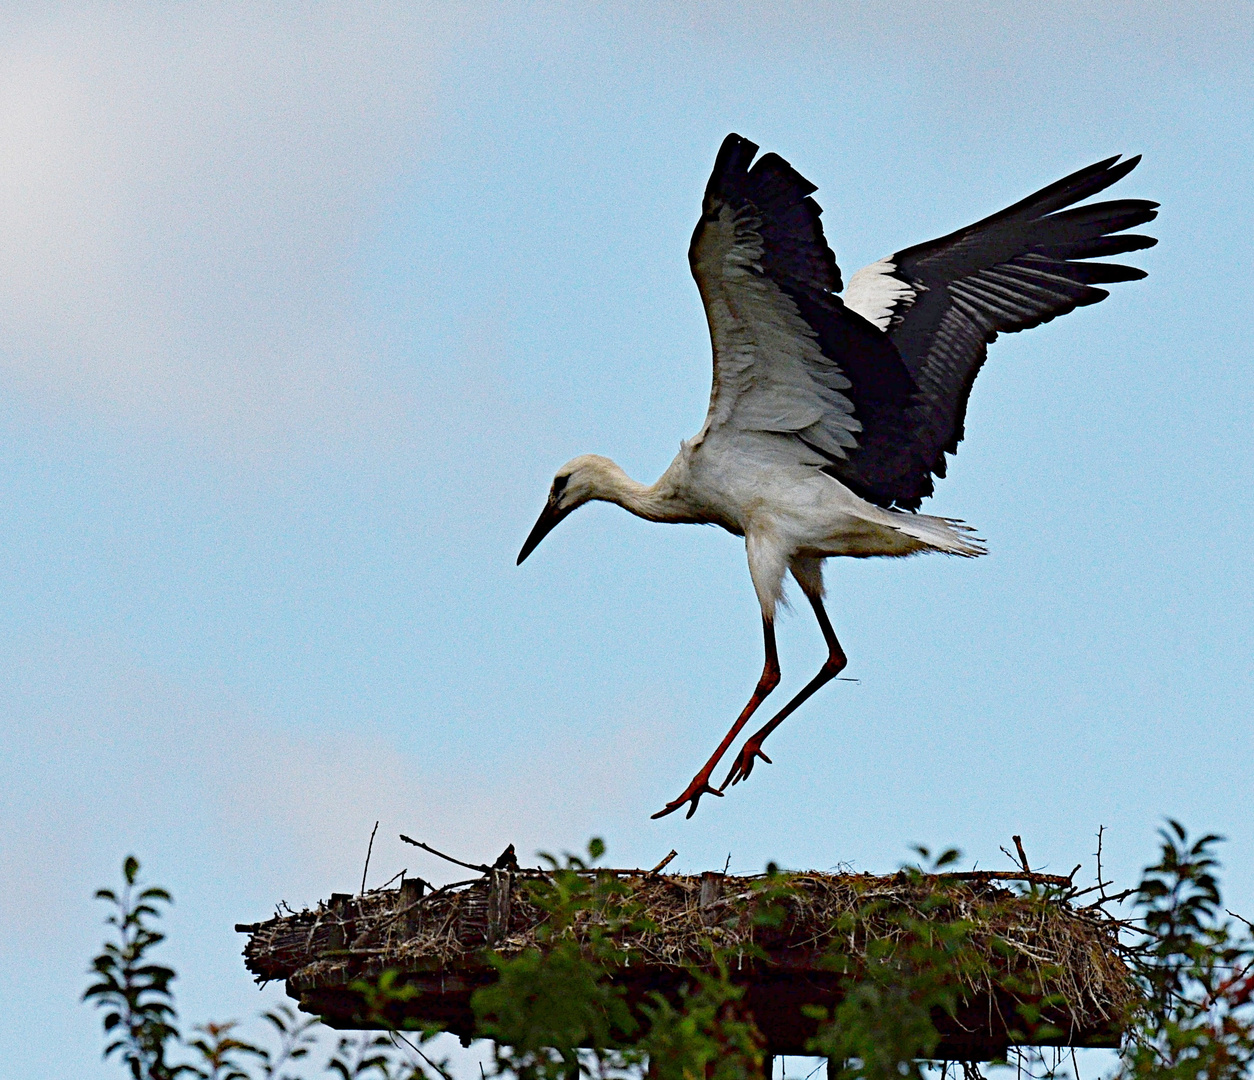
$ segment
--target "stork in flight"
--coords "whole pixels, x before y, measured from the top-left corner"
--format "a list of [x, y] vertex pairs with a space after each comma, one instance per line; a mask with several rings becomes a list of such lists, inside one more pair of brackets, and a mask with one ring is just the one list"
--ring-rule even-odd
[[[959, 520], [915, 513], [963, 437], [964, 414], [973, 381], [998, 333], [1028, 329], [1109, 295], [1098, 285], [1143, 278], [1140, 268], [1086, 260], [1151, 247], [1156, 239], [1124, 231], [1154, 219], [1158, 204], [1138, 199], [1073, 206], [1125, 177], [1140, 160], [1112, 157], [1085, 168], [966, 228], [889, 256], [855, 273], [842, 297], [841, 273], [824, 237], [814, 186], [773, 152], [753, 161], [759, 146], [731, 133], [718, 153], [689, 250], [690, 263], [706, 312], [713, 348], [713, 386], [705, 423], [651, 487], [634, 481], [605, 456], [581, 455], [558, 469], [545, 507], [517, 557], [520, 564], [561, 520], [589, 500], [606, 500], [650, 521], [716, 524], [745, 540], [749, 569], [761, 609], [765, 656], [762, 674], [747, 705], [688, 788], [653, 817], [662, 817], [686, 805], [691, 818], [703, 794], [717, 795], [750, 775], [768, 734], [848, 663], [824, 608], [823, 560], [829, 556], [902, 556], [929, 551], [977, 557], [985, 548]], [[780, 678], [774, 629], [775, 612], [789, 571], [811, 605], [829, 651], [818, 674], [743, 745], [721, 787], [710, 784], [716, 765]]]

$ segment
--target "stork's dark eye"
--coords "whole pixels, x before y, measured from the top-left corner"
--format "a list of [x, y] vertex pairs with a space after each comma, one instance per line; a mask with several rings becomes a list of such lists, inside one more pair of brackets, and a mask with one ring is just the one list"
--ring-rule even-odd
[[554, 480], [552, 488], [552, 492], [554, 496], [560, 496], [565, 489], [569, 480], [569, 476], [557, 476]]

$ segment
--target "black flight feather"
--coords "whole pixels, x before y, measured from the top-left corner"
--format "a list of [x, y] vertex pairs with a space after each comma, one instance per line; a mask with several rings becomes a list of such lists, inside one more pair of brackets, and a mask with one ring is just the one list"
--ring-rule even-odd
[[913, 432], [908, 446], [899, 441], [900, 423], [880, 434], [865, 422], [858, 449], [830, 470], [870, 501], [913, 510], [933, 491], [933, 477], [945, 476], [945, 453], [955, 453], [961, 440], [970, 389], [998, 333], [1028, 329], [1080, 307], [1099, 302], [1110, 294], [1096, 285], [1144, 278], [1144, 270], [1118, 264], [1075, 261], [1148, 248], [1158, 241], [1136, 234], [1113, 235], [1155, 219], [1158, 204], [1142, 200], [1119, 200], [1066, 209], [1124, 178], [1140, 161], [1139, 155], [1119, 164], [1116, 156], [1078, 171], [995, 214], [937, 240], [907, 248], [891, 257], [893, 275], [913, 293], [897, 303], [887, 334], [919, 388], [907, 425]]

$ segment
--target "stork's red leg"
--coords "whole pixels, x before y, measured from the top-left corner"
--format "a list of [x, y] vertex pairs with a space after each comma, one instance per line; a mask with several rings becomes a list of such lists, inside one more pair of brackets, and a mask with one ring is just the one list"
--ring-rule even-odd
[[729, 784], [734, 785], [749, 776], [758, 757], [770, 764], [771, 760], [761, 749], [762, 742], [794, 711], [819, 689], [843, 670], [847, 664], [847, 659], [838, 641], [822, 603], [821, 595], [806, 593], [813, 608], [829, 650], [829, 656], [817, 675], [799, 692], [762, 728], [747, 740], [730, 772], [719, 789], [720, 794]]
[[668, 815], [686, 804], [690, 804], [686, 815], [689, 819], [695, 813], [700, 797], [705, 794], [721, 796], [723, 792], [712, 787], [709, 782], [713, 770], [743, 727], [765, 699], [778, 684], [780, 675], [773, 622], [764, 618], [763, 627], [765, 658], [762, 674], [752, 696], [740, 715], [708, 761], [679, 798], [667, 803], [663, 809], [651, 816], [656, 819]]

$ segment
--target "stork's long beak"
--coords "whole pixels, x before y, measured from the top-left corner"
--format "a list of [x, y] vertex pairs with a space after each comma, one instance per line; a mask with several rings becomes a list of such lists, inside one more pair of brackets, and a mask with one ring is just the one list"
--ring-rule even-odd
[[575, 508], [560, 509], [554, 499], [550, 498], [546, 506], [540, 515], [523, 545], [517, 559], [517, 565], [521, 564], [534, 550], [549, 532]]

